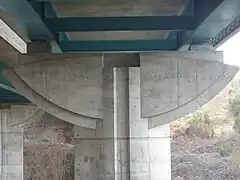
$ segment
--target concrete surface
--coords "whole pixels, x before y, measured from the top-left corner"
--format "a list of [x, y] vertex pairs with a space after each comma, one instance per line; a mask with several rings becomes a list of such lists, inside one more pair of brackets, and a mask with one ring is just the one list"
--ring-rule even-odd
[[226, 65], [222, 63], [222, 54], [207, 52], [201, 54], [187, 53], [183, 52], [177, 53], [171, 53], [167, 52], [165, 53], [144, 53], [140, 54], [141, 78], [141, 99], [142, 105], [141, 109], [142, 117], [146, 117], [150, 118], [150, 127], [153, 127], [169, 123], [173, 120], [186, 115], [194, 111], [209, 101], [221, 91], [230, 81], [235, 75], [238, 70], [237, 67]]
[[[21, 65], [13, 69], [21, 76], [24, 81], [32, 87], [35, 91], [55, 104], [65, 109], [67, 109], [75, 113], [91, 117], [98, 118], [102, 118], [102, 112], [101, 108], [102, 102], [102, 55], [91, 55], [69, 54], [47, 54], [40, 56], [34, 53], [34, 54], [25, 55], [21, 55], [19, 61]], [[78, 105], [80, 101], [82, 105]]]
[[146, 180], [150, 179], [150, 170], [149, 168], [150, 164], [149, 153], [148, 124], [148, 119], [141, 119], [140, 100], [140, 68], [129, 68], [129, 124], [130, 138], [129, 142], [130, 146], [130, 179], [142, 180]]
[[0, 111], [0, 151], [1, 156], [0, 157], [0, 174], [1, 180], [23, 180], [23, 128], [15, 127], [12, 126], [12, 124], [19, 123], [26, 120], [27, 119], [34, 114], [34, 113], [36, 109], [32, 106], [25, 106], [19, 107], [21, 106], [17, 106], [12, 108], [11, 107], [2, 109]]
[[96, 122], [96, 129], [88, 129], [75, 124], [74, 131], [74, 179], [79, 180], [109, 180], [171, 180], [170, 139], [170, 122], [193, 111], [213, 98], [233, 77], [237, 71], [236, 67], [222, 64], [222, 53], [210, 52], [159, 52], [161, 53], [120, 54], [116, 53], [106, 54], [51, 54], [47, 53], [19, 55], [18, 65], [14, 68], [24, 81], [42, 96], [60, 106], [76, 113], [99, 118]]
[[[75, 180], [85, 179], [89, 180], [102, 179], [131, 180], [129, 179], [140, 180], [158, 179], [171, 180], [170, 149], [170, 132], [169, 125], [167, 125], [159, 128], [160, 132], [154, 131], [148, 129], [148, 119], [142, 119], [140, 116], [140, 68], [115, 68], [113, 74], [105, 74], [105, 79], [106, 83], [104, 87], [108, 88], [103, 92], [107, 92], [104, 100], [105, 108], [103, 121], [100, 121], [96, 130], [85, 129], [81, 127], [75, 126]], [[164, 149], [163, 154], [155, 156], [160, 149]], [[160, 165], [163, 167], [160, 173], [156, 167]], [[107, 73], [105, 68], [104, 72]]]
[[88, 180], [97, 179], [114, 179], [115, 175], [114, 154], [114, 106], [113, 75], [113, 69], [103, 69], [103, 79], [102, 81], [104, 86], [103, 95], [103, 121], [98, 122], [96, 130], [92, 130], [75, 126], [74, 137], [75, 135], [75, 179], [77, 180], [84, 179]]
[[69, 2], [58, 2], [55, 0], [54, 4], [58, 13], [62, 17], [92, 17], [121, 16], [135, 16], [166, 15], [177, 15], [183, 8], [185, 4], [184, 0], [152, 0], [150, 4], [148, 0], [137, 0], [133, 1], [121, 0], [111, 0], [93, 1], [89, 2], [87, 1], [83, 1], [79, 3]]
[[1, 171], [0, 175], [2, 180], [23, 180], [23, 129], [19, 129], [11, 128], [8, 127], [8, 121], [12, 119], [11, 115], [9, 110], [5, 109], [6, 110], [1, 110], [1, 152]]
[[149, 155], [150, 167], [149, 165], [150, 173], [150, 179], [153, 180], [171, 180], [171, 149], [170, 124], [164, 124], [166, 125], [159, 126], [155, 128], [149, 129]]
[[[28, 124], [23, 128], [21, 124], [25, 123], [38, 112], [38, 107], [31, 105], [15, 105], [6, 107], [0, 109], [0, 180], [25, 180], [38, 177], [38, 180], [49, 179], [48, 172], [52, 172], [54, 177], [56, 178], [61, 175], [65, 176], [69, 173], [73, 174], [73, 157], [73, 147], [72, 143], [73, 137], [72, 130], [72, 126], [50, 115], [42, 116], [35, 121]], [[43, 161], [41, 160], [48, 155], [50, 159]], [[50, 169], [59, 166], [57, 163], [61, 166], [56, 170]], [[61, 161], [57, 162], [56, 157]], [[34, 176], [30, 173], [35, 172]], [[65, 162], [63, 167], [62, 162]], [[45, 167], [47, 163], [48, 167]]]
[[182, 106], [172, 111], [162, 114], [158, 116], [154, 116], [150, 118], [149, 119], [149, 128], [151, 128], [163, 125], [172, 122], [172, 121], [180, 118], [183, 117], [188, 114], [195, 111], [212, 99], [230, 82], [234, 77], [238, 71], [238, 68], [231, 66], [227, 66], [226, 70], [218, 80], [217, 82], [213, 84], [201, 94], [191, 101], [190, 101]]
[[[140, 77], [141, 85], [141, 117], [149, 118], [151, 128], [168, 123], [195, 110], [212, 99], [230, 81], [237, 71], [237, 68], [223, 64], [223, 57], [221, 52], [208, 52], [204, 51], [182, 52], [163, 52], [156, 53], [126, 53], [120, 54], [116, 53], [100, 54], [55, 54], [41, 53], [41, 57], [36, 53], [32, 53], [25, 55], [19, 55], [18, 64], [14, 69], [31, 88], [50, 101], [63, 108], [78, 114], [96, 118], [103, 119], [104, 109], [103, 94], [107, 93], [102, 91], [105, 86], [103, 83], [103, 74], [102, 66], [106, 69], [111, 69], [115, 67], [141, 67]], [[175, 113], [175, 111], [180, 111], [180, 113]], [[161, 117], [165, 117], [160, 121]]]
[[128, 68], [115, 68], [114, 71], [114, 110], [115, 116], [114, 118], [115, 126], [115, 175], [116, 173], [115, 179], [119, 180], [122, 179], [129, 179], [130, 177], [130, 165], [129, 161], [130, 155], [129, 133], [130, 135], [129, 128], [129, 87], [128, 83], [129, 75]]
[[1, 62], [3, 62], [9, 65], [10, 66], [15, 66], [17, 63], [18, 53], [16, 49], [11, 46], [8, 42], [1, 37], [0, 38], [0, 45], [1, 51], [0, 58]]

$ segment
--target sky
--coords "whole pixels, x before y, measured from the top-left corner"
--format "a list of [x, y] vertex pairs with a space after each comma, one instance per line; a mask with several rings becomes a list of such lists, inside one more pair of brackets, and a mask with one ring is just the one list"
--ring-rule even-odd
[[232, 37], [222, 45], [218, 48], [216, 49], [219, 51], [223, 51], [224, 55], [224, 63], [232, 65], [235, 65], [240, 66], [240, 30], [237, 34]]

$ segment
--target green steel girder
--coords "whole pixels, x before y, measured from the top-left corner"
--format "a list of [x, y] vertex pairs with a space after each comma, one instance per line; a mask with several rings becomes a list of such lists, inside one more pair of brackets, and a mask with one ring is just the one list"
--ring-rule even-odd
[[2, 72], [3, 69], [8, 67], [5, 63], [1, 62], [0, 63], [0, 104], [21, 104], [30, 103], [26, 98], [19, 94], [9, 81], [6, 79]]
[[69, 32], [92, 31], [125, 31], [148, 30], [194, 30], [197, 26], [195, 18], [192, 16], [139, 16], [137, 17], [98, 17], [76, 18], [50, 18], [46, 20], [48, 26], [51, 31], [56, 33], [61, 32]]
[[59, 46], [56, 41], [57, 35], [58, 34], [52, 34], [49, 30], [47, 26], [45, 24], [46, 15], [52, 14], [51, 15], [50, 17], [54, 17], [54, 10], [55, 9], [51, 8], [51, 2], [38, 2], [34, 0], [0, 0], [0, 8], [3, 13], [7, 15], [7, 17], [15, 23], [17, 27], [21, 29], [21, 31], [25, 34], [27, 34], [29, 40], [34, 42], [35, 41], [45, 41], [50, 42], [50, 43], [54, 52], [61, 52], [61, 50]]
[[195, 0], [195, 13], [197, 17], [200, 24], [196, 30], [192, 31], [184, 31], [178, 32], [178, 39], [179, 47], [185, 44], [196, 45], [207, 44], [215, 46], [221, 41], [228, 36], [239, 27], [238, 19], [240, 15], [240, 0], [214, 0], [210, 1], [206, 0]]

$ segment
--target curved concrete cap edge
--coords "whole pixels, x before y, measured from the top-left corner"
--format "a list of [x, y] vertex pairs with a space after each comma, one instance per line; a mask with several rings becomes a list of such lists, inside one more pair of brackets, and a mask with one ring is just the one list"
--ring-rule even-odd
[[150, 117], [148, 117], [149, 123], [149, 129], [170, 123], [195, 111], [205, 104], [212, 100], [215, 96], [219, 94], [224, 87], [234, 78], [237, 73], [239, 69], [239, 67], [226, 65], [226, 69], [222, 76], [210, 87], [196, 98], [182, 106], [177, 108], [172, 111], [154, 116]]
[[56, 54], [42, 53], [40, 57], [36, 52], [35, 54], [19, 55], [19, 65], [14, 66], [14, 71], [36, 92], [40, 95], [58, 106], [78, 114], [92, 118], [101, 119], [103, 118], [102, 111], [102, 63], [102, 55], [96, 54], [91, 55], [87, 54], [68, 54], [64, 53]]
[[64, 120], [70, 123], [83, 127], [92, 129], [96, 129], [96, 123], [97, 119], [77, 114], [68, 110], [58, 106], [40, 95], [31, 88], [28, 84], [24, 82], [18, 74], [12, 69], [6, 69], [2, 72], [6, 77], [13, 85], [18, 91], [33, 103], [43, 110], [55, 116], [60, 119]]

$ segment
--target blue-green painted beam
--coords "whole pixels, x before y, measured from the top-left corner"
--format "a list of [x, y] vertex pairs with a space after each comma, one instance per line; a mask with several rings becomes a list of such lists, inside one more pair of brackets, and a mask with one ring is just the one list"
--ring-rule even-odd
[[38, 2], [34, 0], [0, 0], [0, 8], [2, 12], [6, 15], [8, 19], [13, 20], [16, 25], [16, 26], [20, 28], [22, 32], [27, 35], [29, 40], [32, 41], [48, 41], [52, 45], [52, 49], [56, 50], [56, 52], [60, 52], [61, 51], [57, 43], [56, 44], [56, 39], [57, 35], [52, 34], [46, 26], [44, 22], [45, 20], [45, 9], [44, 4], [47, 3], [51, 3], [49, 2]]
[[28, 104], [30, 103], [29, 100], [28, 100], [24, 97], [20, 95], [10, 91], [6, 90], [2, 88], [0, 88], [0, 104]]
[[21, 104], [30, 103], [24, 96], [20, 95], [17, 91], [12, 85], [5, 77], [2, 72], [3, 69], [8, 67], [7, 66], [5, 63], [1, 62], [0, 63], [0, 104]]
[[[45, 10], [44, 15], [44, 20], [45, 22], [46, 18], [57, 18], [58, 16], [56, 11], [51, 2], [46, 2], [48, 1], [44, 2], [44, 12]], [[57, 39], [60, 35], [61, 37], [61, 39], [65, 40], [69, 40], [69, 39], [66, 33], [62, 32], [58, 33], [59, 36], [56, 37]]]
[[76, 18], [51, 18], [46, 20], [47, 25], [52, 32], [66, 32], [87, 31], [122, 31], [126, 30], [130, 31], [135, 30], [192, 30], [196, 28], [196, 22], [194, 16], [139, 16], [137, 17], [98, 17]]
[[101, 51], [105, 52], [112, 51], [136, 52], [141, 51], [148, 51], [169, 50], [177, 50], [177, 44], [175, 40], [111, 40], [109, 41], [60, 41], [59, 43], [64, 52], [96, 52]]
[[211, 39], [211, 42], [214, 47], [214, 48], [218, 47], [223, 43], [225, 42], [234, 35], [239, 32], [240, 28], [240, 15], [236, 17], [235, 20], [232, 21], [227, 27], [222, 30], [221, 31], [218, 35]]
[[0, 9], [9, 17], [14, 19], [17, 26], [24, 30], [28, 36], [30, 40], [53, 40], [54, 38], [53, 36], [47, 28], [41, 18], [42, 18], [35, 10], [36, 8], [39, 13], [41, 8], [41, 3], [38, 3], [38, 7], [35, 3], [35, 9], [25, 0], [0, 0]]
[[[181, 16], [193, 16], [194, 14], [194, 1], [196, 0], [187, 0], [185, 7], [181, 13]], [[177, 37], [177, 33], [179, 32], [175, 31], [172, 31], [172, 33], [171, 31], [166, 39], [176, 39]]]
[[191, 31], [178, 32], [178, 37], [179, 47], [180, 47], [185, 44], [208, 44], [212, 45], [213, 43], [212, 42], [215, 37], [219, 35], [220, 32], [231, 24], [240, 14], [240, 1], [238, 0], [210, 0], [212, 1], [206, 0], [195, 0], [195, 9], [196, 19], [199, 24], [198, 28], [195, 29], [197, 30]]
[[0, 62], [0, 88], [2, 88], [6, 90], [11, 91], [14, 93], [17, 93], [16, 89], [15, 89], [11, 83], [6, 79], [2, 72], [5, 68], [9, 68], [8, 67], [4, 62]]

